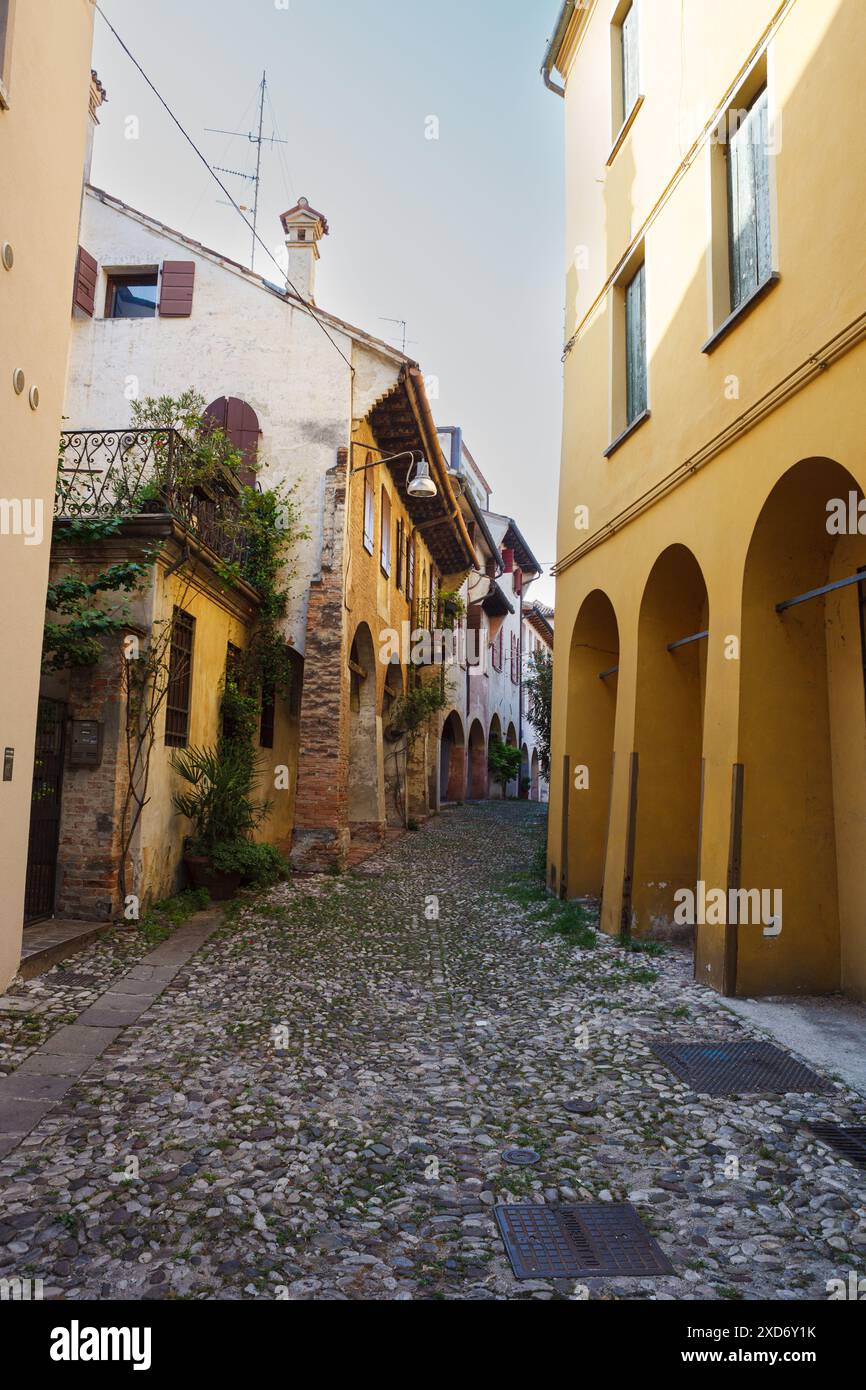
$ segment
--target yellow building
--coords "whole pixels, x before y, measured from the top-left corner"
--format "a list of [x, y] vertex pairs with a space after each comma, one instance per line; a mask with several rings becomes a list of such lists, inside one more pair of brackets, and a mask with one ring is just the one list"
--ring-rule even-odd
[[90, 61], [94, 8], [91, 0], [0, 0], [0, 577], [4, 599], [0, 608], [0, 645], [5, 656], [0, 708], [3, 767], [0, 795], [0, 991], [16, 971], [20, 952], [38, 688], [54, 490], [75, 270], [91, 76]]
[[733, 0], [722, 8], [708, 0], [568, 0], [543, 64], [547, 85], [564, 96], [567, 180], [567, 282], [564, 432], [558, 522], [557, 632], [549, 860], [550, 887], [566, 896], [600, 896], [604, 931], [696, 935], [696, 978], [729, 995], [833, 991], [866, 998], [866, 578], [864, 415], [866, 257], [861, 206], [866, 177], [861, 61], [866, 35], [866, 10], [859, 0]]

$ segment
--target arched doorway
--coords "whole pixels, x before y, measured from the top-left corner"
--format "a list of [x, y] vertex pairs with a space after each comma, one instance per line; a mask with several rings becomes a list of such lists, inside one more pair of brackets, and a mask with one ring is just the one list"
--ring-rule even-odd
[[[494, 714], [491, 720], [488, 741], [488, 750], [494, 743], [503, 741], [502, 723], [498, 714]], [[504, 793], [501, 784], [493, 778], [488, 769], [488, 779], [486, 795], [489, 799], [502, 799]]]
[[562, 842], [560, 850], [561, 879], [558, 885], [563, 896], [602, 898], [611, 802], [620, 643], [617, 619], [610, 599], [602, 590], [594, 590], [583, 600], [574, 626], [569, 657], [567, 732], [567, 767], [564, 771]]
[[456, 711], [451, 711], [443, 726], [440, 747], [440, 799], [442, 803], [451, 802], [463, 802], [465, 795], [466, 768], [465, 745], [465, 737], [462, 722]]
[[470, 729], [469, 741], [468, 798], [476, 801], [486, 799], [488, 792], [487, 747], [482, 724], [476, 719]]
[[[740, 762], [743, 782], [740, 888], [781, 894], [781, 933], [765, 937], [762, 925], [744, 924], [728, 934], [727, 982], [738, 994], [844, 990], [861, 998], [866, 996], [866, 932], [863, 925], [864, 865], [866, 861], [866, 715], [863, 678], [866, 671], [866, 584], [851, 582], [866, 563], [866, 536], [858, 534], [857, 513], [862, 494], [854, 476], [832, 459], [814, 458], [799, 462], [782, 477], [767, 498], [753, 531], [744, 573], [740, 686]], [[840, 587], [791, 604], [833, 583]]]
[[534, 750], [532, 756], [530, 774], [530, 799], [536, 802], [540, 801], [540, 765], [538, 751]]
[[361, 623], [356, 631], [350, 654], [349, 759], [348, 774], [348, 820], [353, 825], [381, 826], [383, 819], [379, 786], [379, 724], [376, 705], [376, 658], [371, 634], [367, 624]]
[[521, 750], [521, 760], [519, 794], [522, 799], [529, 799], [531, 791], [531, 781], [529, 751], [527, 745], [523, 744]]
[[[508, 726], [505, 743], [511, 748], [516, 749], [518, 745], [517, 731], [512, 721]], [[518, 798], [520, 789], [519, 772], [517, 776], [507, 784], [506, 791], [507, 798]]]
[[405, 736], [402, 732], [395, 738], [390, 731], [391, 711], [395, 703], [404, 694], [404, 681], [402, 669], [398, 662], [390, 662], [386, 670], [382, 701], [382, 718], [385, 806], [386, 823], [393, 827], [405, 826], [408, 818], [406, 799], [407, 775], [407, 745]]
[[644, 591], [639, 620], [635, 745], [637, 764], [631, 767], [629, 820], [633, 827], [634, 861], [632, 875], [627, 862], [622, 925], [636, 934], [693, 935], [693, 928], [675, 926], [676, 892], [685, 889], [695, 892], [699, 875], [702, 778], [703, 722], [710, 604], [704, 579], [696, 558], [684, 545], [673, 545], [663, 552], [654, 565]]

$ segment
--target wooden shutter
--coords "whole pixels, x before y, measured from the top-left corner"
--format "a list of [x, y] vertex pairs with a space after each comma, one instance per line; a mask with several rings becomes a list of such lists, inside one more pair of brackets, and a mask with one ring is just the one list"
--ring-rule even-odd
[[167, 261], [163, 263], [159, 311], [160, 317], [189, 317], [192, 312], [196, 265], [194, 261]]
[[756, 207], [757, 274], [759, 285], [770, 275], [772, 267], [770, 208], [769, 129], [768, 92], [764, 90], [757, 100], [751, 112], [753, 160], [756, 185], [755, 201]]
[[96, 261], [84, 248], [79, 246], [77, 260], [74, 293], [74, 306], [80, 309], [90, 317], [94, 316], [96, 290], [98, 274], [98, 266]]
[[390, 578], [391, 570], [391, 498], [383, 485], [381, 492], [381, 523], [380, 546], [380, 562], [383, 573]]
[[647, 410], [645, 279], [645, 265], [642, 265], [626, 288], [626, 360], [627, 392], [627, 425], [631, 423]]
[[397, 590], [401, 591], [403, 587], [404, 559], [404, 524], [402, 519], [398, 519], [396, 526], [395, 576], [395, 582]]
[[244, 465], [239, 471], [240, 480], [250, 487], [255, 483], [258, 445], [260, 430], [258, 418], [251, 406], [241, 399], [222, 397], [210, 404], [204, 412], [204, 418], [212, 428], [222, 430], [235, 449], [243, 455]]
[[634, 2], [622, 21], [623, 117], [623, 121], [627, 120], [639, 96], [638, 4]]
[[770, 274], [772, 268], [770, 203], [768, 94], [764, 89], [737, 130], [731, 135], [728, 145], [728, 176], [731, 300], [732, 311], [746, 300]]
[[364, 509], [364, 522], [363, 543], [366, 550], [372, 555], [374, 550], [375, 505], [374, 498], [374, 489], [371, 475], [368, 470], [365, 474]]

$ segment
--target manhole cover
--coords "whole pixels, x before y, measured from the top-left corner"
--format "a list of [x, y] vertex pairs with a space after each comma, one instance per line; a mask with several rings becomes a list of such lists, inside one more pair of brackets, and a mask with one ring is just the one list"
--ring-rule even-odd
[[659, 1043], [652, 1046], [653, 1053], [678, 1076], [698, 1093], [718, 1096], [757, 1093], [823, 1092], [830, 1089], [829, 1083], [787, 1053], [768, 1043], [755, 1042], [735, 1043], [719, 1040], [698, 1044]]
[[535, 1151], [527, 1149], [512, 1148], [503, 1152], [501, 1156], [504, 1162], [514, 1166], [532, 1166], [540, 1161], [540, 1155]]
[[572, 1100], [564, 1103], [564, 1109], [569, 1113], [577, 1115], [595, 1115], [597, 1108], [595, 1103], [591, 1101], [579, 1100]]
[[566, 1207], [515, 1204], [498, 1206], [493, 1210], [515, 1275], [519, 1279], [546, 1278], [574, 1278], [598, 1276], [658, 1276], [674, 1272], [669, 1262], [642, 1224], [634, 1207], [629, 1204], [584, 1204]]
[[866, 1126], [849, 1126], [845, 1127], [829, 1122], [809, 1122], [808, 1127], [815, 1136], [841, 1156], [857, 1167], [866, 1170]]

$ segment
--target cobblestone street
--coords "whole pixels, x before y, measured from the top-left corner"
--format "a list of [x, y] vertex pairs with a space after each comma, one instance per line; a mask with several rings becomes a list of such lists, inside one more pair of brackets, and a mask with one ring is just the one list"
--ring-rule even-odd
[[[862, 1099], [837, 1082], [824, 1094], [736, 1098], [698, 1097], [649, 1052], [653, 1041], [758, 1037], [691, 979], [691, 961], [678, 950], [635, 954], [589, 932], [576, 910], [548, 899], [537, 876], [544, 810], [523, 802], [451, 810], [346, 875], [299, 879], [229, 913], [145, 1009], [121, 1030], [51, 1110], [0, 1159], [0, 1276], [44, 1279], [46, 1298], [545, 1299], [576, 1296], [574, 1282], [516, 1281], [492, 1216], [497, 1202], [632, 1202], [674, 1267], [674, 1276], [585, 1280], [591, 1299], [825, 1299], [827, 1282], [862, 1266], [866, 1237], [861, 1176], [803, 1129], [804, 1118], [862, 1123]], [[0, 1067], [12, 1076], [31, 1050], [93, 1002], [95, 983], [123, 995], [122, 979], [142, 952], [103, 941], [68, 966], [15, 989], [31, 1013], [0, 1016]], [[500, 1156], [514, 1145], [541, 1155], [534, 1167], [508, 1167]], [[572, 1100], [594, 1101], [597, 1112], [581, 1117], [564, 1108]]]

